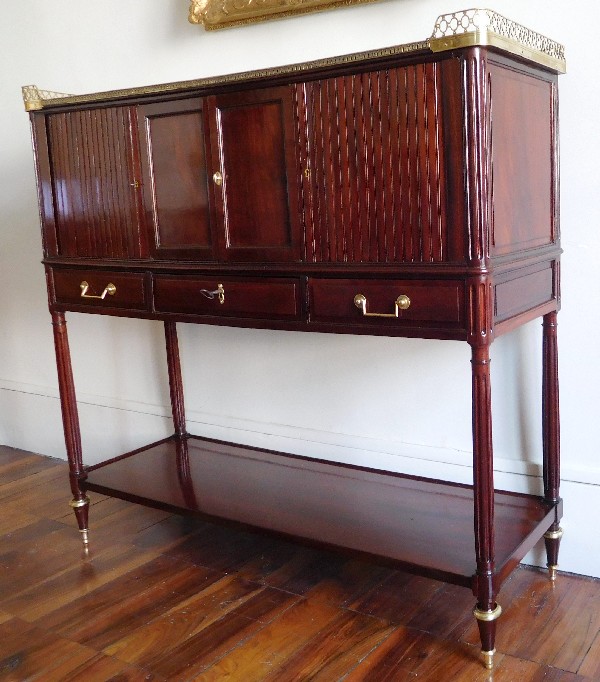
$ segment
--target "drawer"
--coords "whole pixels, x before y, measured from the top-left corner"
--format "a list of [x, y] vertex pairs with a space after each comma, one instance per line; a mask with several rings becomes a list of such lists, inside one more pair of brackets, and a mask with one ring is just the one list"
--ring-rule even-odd
[[99, 309], [108, 308], [143, 310], [147, 309], [147, 304], [144, 283], [144, 274], [104, 270], [71, 270], [53, 269], [53, 275], [55, 303], [63, 305], [71, 305], [95, 307]]
[[298, 280], [282, 278], [234, 278], [212, 275], [205, 277], [156, 275], [154, 279], [154, 302], [155, 310], [160, 313], [179, 313], [202, 316], [265, 319], [298, 319], [300, 310], [299, 297], [300, 288]]
[[464, 285], [463, 281], [431, 280], [398, 280], [334, 279], [314, 278], [309, 280], [310, 318], [311, 322], [326, 322], [378, 326], [414, 326], [464, 328]]

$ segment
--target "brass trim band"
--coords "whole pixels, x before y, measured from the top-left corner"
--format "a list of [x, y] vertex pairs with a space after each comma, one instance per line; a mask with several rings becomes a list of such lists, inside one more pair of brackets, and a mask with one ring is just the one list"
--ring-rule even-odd
[[486, 622], [490, 622], [495, 620], [501, 616], [502, 610], [501, 606], [498, 603], [494, 609], [487, 611], [480, 610], [477, 606], [474, 608], [473, 613], [476, 619], [482, 621]]
[[566, 69], [563, 45], [489, 10], [472, 9], [439, 16], [436, 22], [432, 36], [427, 40], [399, 45], [381, 49], [266, 69], [186, 81], [79, 95], [72, 95], [39, 89], [34, 84], [22, 87], [24, 105], [27, 112], [51, 106], [79, 104], [123, 99], [137, 96], [161, 94], [280, 76], [291, 76], [318, 69], [355, 63], [363, 61], [425, 51], [440, 52], [474, 46], [493, 47], [524, 58], [560, 73], [564, 73]]
[[90, 500], [87, 496], [80, 500], [74, 499], [73, 499], [69, 502], [69, 506], [73, 509], [77, 509], [85, 506], [90, 504]]
[[507, 37], [488, 32], [482, 32], [478, 31], [455, 36], [429, 40], [430, 49], [434, 52], [441, 52], [466, 47], [479, 46], [494, 47], [527, 59], [561, 73], [566, 73], [566, 64], [564, 60], [560, 60], [535, 50]]
[[552, 531], [548, 531], [544, 534], [543, 538], [550, 540], [560, 540], [562, 537], [564, 533], [563, 529], [559, 527], [557, 530]]
[[358, 63], [374, 59], [385, 58], [409, 53], [426, 51], [430, 48], [427, 40], [380, 49], [306, 62], [260, 70], [250, 71], [178, 82], [78, 95], [62, 95], [53, 92], [51, 98], [42, 96], [49, 91], [40, 90], [34, 85], [24, 86], [22, 90], [26, 110], [42, 109], [50, 106], [80, 104], [122, 99], [139, 96], [174, 93], [197, 88], [204, 88], [232, 83], [245, 82], [269, 77], [290, 76], [322, 68]]

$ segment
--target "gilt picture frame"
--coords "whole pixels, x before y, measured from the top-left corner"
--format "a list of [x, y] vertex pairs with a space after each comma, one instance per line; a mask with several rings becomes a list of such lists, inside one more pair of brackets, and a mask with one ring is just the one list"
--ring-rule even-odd
[[189, 18], [190, 23], [201, 25], [207, 30], [213, 30], [249, 24], [276, 18], [280, 18], [341, 7], [374, 2], [377, 0], [191, 0], [189, 10]]

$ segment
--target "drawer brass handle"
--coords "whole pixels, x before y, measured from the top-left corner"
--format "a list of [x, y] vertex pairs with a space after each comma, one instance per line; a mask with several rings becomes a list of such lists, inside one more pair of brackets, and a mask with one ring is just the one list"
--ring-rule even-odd
[[405, 310], [409, 308], [411, 303], [410, 298], [405, 295], [400, 295], [395, 302], [395, 309], [394, 313], [379, 313], [367, 312], [367, 298], [362, 294], [357, 294], [354, 298], [354, 304], [362, 310], [363, 317], [364, 316], [394, 318], [399, 318], [399, 310]]
[[219, 303], [223, 304], [225, 300], [225, 293], [224, 288], [222, 284], [218, 284], [217, 289], [212, 291], [205, 289], [200, 289], [200, 294], [211, 300], [218, 296]]
[[213, 174], [213, 179], [214, 183], [218, 186], [221, 186], [223, 182], [223, 177], [222, 172], [218, 171]]
[[82, 281], [80, 285], [81, 293], [81, 298], [93, 299], [97, 299], [104, 300], [107, 294], [113, 296], [116, 292], [116, 286], [112, 283], [108, 283], [104, 289], [101, 295], [94, 295], [88, 294], [89, 285], [87, 281]]

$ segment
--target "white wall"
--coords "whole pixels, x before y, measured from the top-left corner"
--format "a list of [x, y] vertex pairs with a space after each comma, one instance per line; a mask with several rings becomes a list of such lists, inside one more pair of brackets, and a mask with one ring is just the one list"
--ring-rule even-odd
[[[442, 0], [395, 0], [212, 33], [187, 23], [187, 0], [107, 0], [100, 2], [4, 2], [0, 34], [4, 57], [1, 69], [0, 157], [0, 442], [64, 458], [50, 322], [46, 303], [28, 119], [20, 101], [20, 85], [34, 83], [45, 89], [78, 93], [183, 80], [324, 57], [422, 39], [430, 35], [436, 15], [461, 8]], [[470, 481], [470, 369], [468, 345], [459, 343], [182, 326], [180, 332], [190, 431], [254, 444], [458, 481]], [[578, 1], [577, 12], [554, 0], [495, 0], [492, 8], [566, 44], [569, 73], [561, 79], [561, 129], [563, 261], [563, 311], [559, 316], [560, 334], [565, 531], [560, 564], [564, 570], [600, 576], [600, 541], [588, 515], [600, 506], [600, 461], [597, 456], [600, 371], [597, 356], [599, 290], [596, 275], [600, 229], [597, 161], [600, 151], [596, 117], [600, 102], [588, 46], [594, 43], [599, 11], [593, 0]], [[70, 335], [80, 406], [86, 463], [96, 462], [170, 433], [165, 359], [161, 323], [70, 314]], [[522, 491], [539, 491], [541, 467], [541, 332], [538, 320], [493, 344], [493, 391], [497, 487]], [[545, 563], [544, 556], [535, 551], [527, 561]]]

